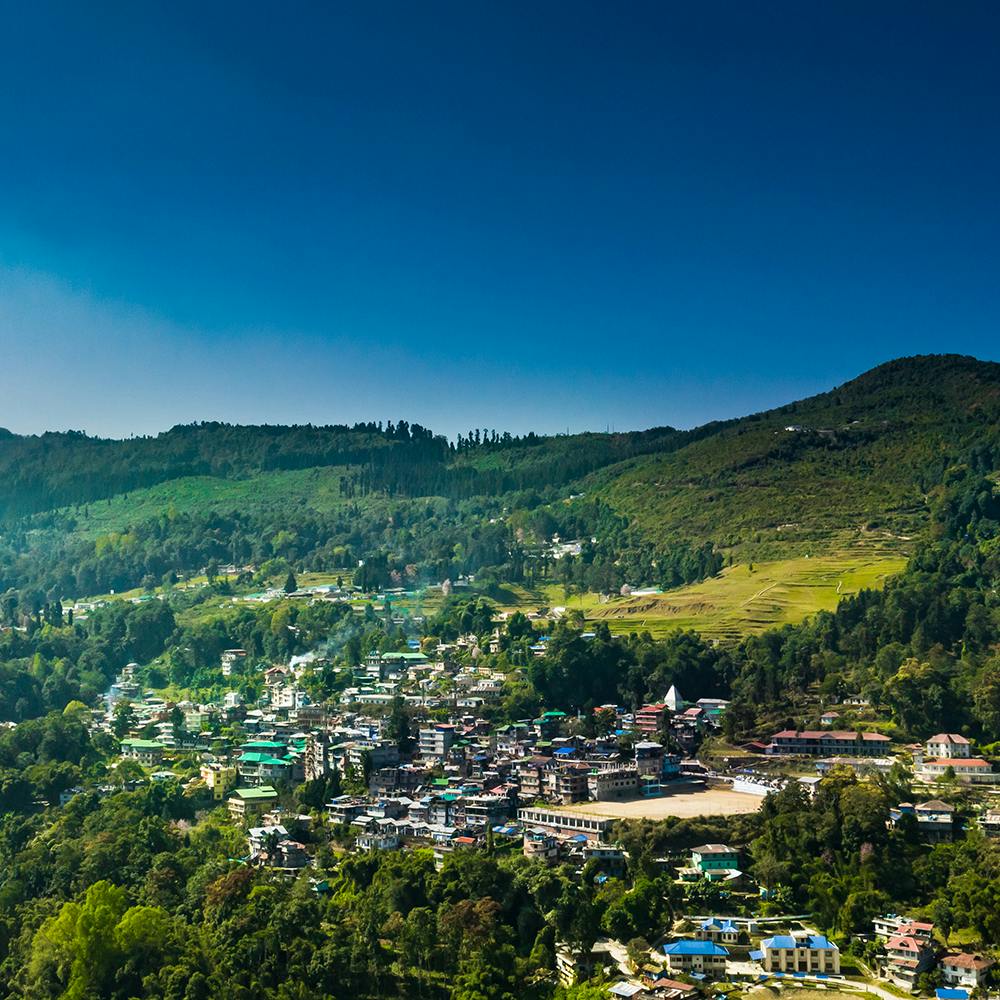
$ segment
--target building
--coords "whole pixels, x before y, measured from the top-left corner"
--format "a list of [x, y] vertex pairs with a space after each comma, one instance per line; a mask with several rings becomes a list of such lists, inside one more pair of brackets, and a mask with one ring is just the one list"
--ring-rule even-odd
[[724, 945], [737, 945], [739, 938], [740, 930], [733, 921], [727, 918], [711, 917], [703, 921], [695, 934], [699, 939], [715, 941]]
[[952, 773], [958, 781], [969, 784], [992, 784], [996, 782], [996, 777], [989, 762], [979, 757], [937, 757], [915, 761], [915, 775], [924, 782], [931, 782]]
[[995, 838], [1000, 836], [1000, 809], [992, 808], [984, 812], [980, 819], [980, 826], [985, 835]]
[[236, 786], [237, 779], [237, 769], [233, 766], [217, 763], [201, 764], [200, 771], [200, 776], [211, 793], [214, 800], [221, 801], [229, 790]]
[[614, 822], [612, 818], [592, 816], [584, 814], [539, 808], [520, 808], [517, 813], [518, 821], [527, 827], [538, 827], [559, 836], [585, 835], [588, 840], [596, 842], [606, 841]]
[[728, 873], [739, 868], [739, 850], [720, 844], [707, 844], [692, 849], [691, 860], [691, 867], [710, 877], [716, 873]]
[[984, 956], [967, 953], [954, 953], [945, 955], [941, 960], [940, 967], [944, 982], [949, 986], [968, 987], [974, 989], [983, 986], [990, 971], [996, 965], [995, 960]]
[[635, 714], [634, 725], [636, 730], [648, 735], [657, 735], [664, 727], [666, 717], [669, 711], [668, 706], [664, 703], [660, 703], [642, 706]]
[[233, 818], [243, 822], [250, 820], [259, 816], [271, 806], [278, 798], [277, 792], [271, 785], [251, 788], [237, 788], [227, 801], [228, 810]]
[[456, 728], [453, 724], [441, 724], [419, 730], [419, 754], [421, 758], [436, 759], [442, 759], [446, 757], [455, 740]]
[[877, 733], [828, 730], [816, 730], [808, 731], [784, 730], [773, 735], [766, 753], [773, 754], [818, 756], [864, 756], [877, 757], [884, 756], [891, 742], [888, 736]]
[[696, 939], [682, 939], [663, 946], [668, 970], [673, 973], [693, 974], [715, 979], [725, 977], [726, 965], [729, 953], [727, 948], [713, 941]]
[[934, 923], [916, 921], [894, 914], [889, 914], [873, 919], [873, 928], [877, 939], [884, 942], [891, 938], [899, 935], [910, 936], [923, 943], [929, 945], [933, 942]]
[[605, 801], [637, 797], [639, 792], [639, 771], [635, 766], [627, 765], [622, 767], [591, 771], [588, 776], [588, 797], [594, 801]]
[[121, 753], [123, 757], [136, 760], [143, 765], [155, 765], [162, 761], [165, 749], [165, 745], [157, 741], [137, 738], [126, 738], [121, 741]]
[[920, 833], [927, 840], [934, 841], [951, 839], [954, 831], [954, 808], [941, 800], [929, 800], [914, 807], [914, 813]]
[[547, 864], [554, 864], [558, 861], [559, 847], [557, 839], [552, 835], [539, 830], [525, 832], [522, 851], [525, 857], [542, 861]]
[[925, 745], [926, 753], [929, 758], [956, 759], [968, 759], [971, 755], [971, 746], [970, 741], [958, 734], [940, 733], [927, 740]]
[[778, 935], [762, 940], [759, 953], [751, 953], [752, 957], [758, 955], [766, 972], [781, 972], [827, 974], [839, 974], [840, 968], [839, 948], [825, 936], [809, 932], [795, 932], [791, 934]]
[[889, 938], [885, 944], [886, 958], [885, 969], [887, 977], [901, 988], [914, 990], [918, 976], [932, 967], [934, 963], [934, 952], [930, 943], [912, 935], [900, 933]]
[[239, 776], [244, 785], [249, 786], [268, 784], [274, 781], [287, 781], [291, 775], [292, 765], [290, 760], [277, 757], [268, 752], [249, 751], [242, 754], [239, 759], [238, 764]]

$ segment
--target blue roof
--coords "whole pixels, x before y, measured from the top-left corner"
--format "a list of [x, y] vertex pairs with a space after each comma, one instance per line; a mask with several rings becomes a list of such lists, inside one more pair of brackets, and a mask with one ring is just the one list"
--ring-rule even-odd
[[714, 942], [706, 940], [682, 939], [662, 947], [666, 955], [683, 955], [692, 956], [696, 955], [709, 956], [728, 956], [728, 949]]
[[759, 961], [763, 959], [763, 952], [758, 950], [753, 950], [748, 953], [750, 958], [755, 961]]
[[797, 943], [793, 935], [776, 935], [761, 942], [762, 949], [793, 949], [797, 947], [806, 947], [812, 950], [823, 950], [834, 951], [839, 950], [836, 945], [828, 940], [825, 936], [817, 934], [811, 934], [802, 939]]
[[574, 747], [559, 747], [555, 752], [556, 755], [568, 755], [572, 754], [576, 752]]
[[937, 1000], [968, 1000], [969, 994], [968, 990], [956, 988], [936, 988], [935, 993]]
[[726, 932], [736, 932], [737, 928], [731, 919], [723, 919], [716, 917], [711, 917], [703, 921], [700, 926], [702, 930], [706, 930], [715, 929]]

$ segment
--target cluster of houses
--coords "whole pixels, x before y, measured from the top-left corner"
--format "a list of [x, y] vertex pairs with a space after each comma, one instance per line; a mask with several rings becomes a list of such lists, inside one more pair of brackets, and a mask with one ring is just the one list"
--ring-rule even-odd
[[986, 955], [963, 952], [944, 952], [936, 946], [933, 923], [913, 920], [894, 914], [890, 914], [875, 919], [873, 925], [875, 938], [881, 945], [880, 974], [900, 988], [912, 991], [917, 988], [919, 976], [938, 969], [945, 989], [964, 991], [963, 995], [967, 997], [969, 991], [984, 987], [996, 962]]

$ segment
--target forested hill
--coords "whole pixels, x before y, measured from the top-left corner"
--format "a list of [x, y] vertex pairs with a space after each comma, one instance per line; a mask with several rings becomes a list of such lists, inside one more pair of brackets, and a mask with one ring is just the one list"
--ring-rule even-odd
[[156, 436], [109, 441], [72, 432], [22, 436], [0, 431], [0, 590], [28, 588], [46, 600], [124, 589], [218, 562], [259, 565], [275, 560], [296, 569], [338, 570], [363, 560], [372, 585], [386, 585], [401, 573], [413, 580], [435, 581], [461, 573], [479, 573], [503, 584], [546, 569], [542, 549], [556, 532], [564, 538], [597, 539], [576, 561], [560, 563], [561, 582], [583, 590], [614, 592], [624, 583], [671, 587], [716, 573], [726, 558], [762, 559], [889, 545], [905, 550], [926, 525], [930, 500], [951, 467], [965, 464], [981, 475], [1000, 469], [1000, 365], [952, 354], [893, 360], [831, 391], [763, 413], [683, 431], [667, 427], [625, 433], [519, 437], [489, 429], [472, 430], [452, 441], [407, 421], [333, 426], [236, 426], [214, 422], [180, 426]]
[[777, 554], [816, 552], [842, 534], [892, 540], [917, 534], [927, 522], [929, 495], [939, 487], [949, 467], [965, 464], [986, 475], [1000, 467], [1000, 364], [954, 355], [905, 358], [886, 363], [829, 392], [719, 426], [716, 432], [672, 451], [632, 462], [595, 477], [603, 498], [649, 537], [710, 538], [718, 545], [758, 559]]
[[218, 422], [177, 426], [159, 435], [116, 440], [91, 437], [75, 431], [21, 437], [0, 429], [0, 520], [103, 499], [185, 477], [202, 476], [236, 479], [268, 472], [333, 467], [345, 468], [346, 483], [357, 496], [377, 491], [394, 495], [467, 497], [568, 483], [594, 470], [637, 455], [667, 451], [710, 431], [711, 427], [683, 433], [664, 427], [639, 432], [545, 437], [532, 434], [521, 437], [486, 429], [471, 431], [453, 443], [423, 427], [402, 420], [352, 425], [238, 426]]

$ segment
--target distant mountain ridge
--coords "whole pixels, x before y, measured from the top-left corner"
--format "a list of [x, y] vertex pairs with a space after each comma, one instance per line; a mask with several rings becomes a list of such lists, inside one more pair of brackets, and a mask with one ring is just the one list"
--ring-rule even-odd
[[[349, 426], [246, 426], [206, 423], [179, 426], [154, 437], [108, 440], [71, 432], [25, 436], [0, 434], [0, 521], [14, 526], [28, 517], [114, 499], [123, 531], [133, 522], [127, 497], [136, 494], [135, 517], [149, 516], [150, 503], [141, 492], [156, 487], [170, 495], [169, 483], [199, 477], [221, 482], [313, 469], [323, 471], [324, 489], [356, 504], [368, 497], [465, 501], [479, 497], [501, 500], [506, 510], [531, 509], [582, 494], [577, 503], [601, 504], [628, 525], [634, 539], [656, 551], [671, 543], [708, 544], [749, 557], [807, 553], [841, 543], [904, 544], [925, 523], [929, 496], [953, 464], [968, 463], [984, 473], [1000, 468], [1000, 364], [957, 355], [928, 355], [889, 361], [830, 391], [759, 413], [683, 431], [667, 427], [625, 433], [514, 437], [489, 431], [473, 431], [453, 443], [417, 424], [368, 422]], [[308, 492], [287, 498], [289, 528], [305, 515]], [[276, 483], [269, 502], [281, 505], [280, 483]], [[177, 511], [184, 514], [185, 491], [178, 490]]]

